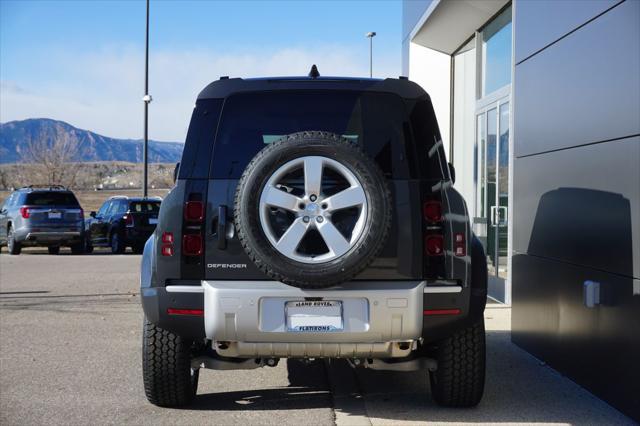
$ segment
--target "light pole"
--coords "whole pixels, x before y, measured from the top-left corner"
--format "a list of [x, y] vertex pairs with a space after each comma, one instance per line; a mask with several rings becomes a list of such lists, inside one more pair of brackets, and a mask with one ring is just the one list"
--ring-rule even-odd
[[148, 116], [148, 107], [152, 99], [151, 95], [149, 93], [148, 77], [149, 55], [149, 6], [150, 0], [146, 0], [146, 35], [145, 58], [145, 94], [143, 98], [144, 106], [144, 132], [143, 155], [143, 197], [148, 197]]
[[376, 35], [376, 32], [368, 32], [367, 34], [366, 32], [366, 37], [369, 38], [370, 42], [370, 78], [372, 78], [372, 43], [373, 37], [377, 36]]

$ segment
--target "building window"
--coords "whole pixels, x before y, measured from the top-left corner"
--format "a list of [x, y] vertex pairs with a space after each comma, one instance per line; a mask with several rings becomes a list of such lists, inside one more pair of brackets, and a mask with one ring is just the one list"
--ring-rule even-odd
[[511, 5], [486, 26], [482, 31], [482, 56], [483, 60], [482, 81], [482, 96], [487, 95], [511, 83], [512, 42]]

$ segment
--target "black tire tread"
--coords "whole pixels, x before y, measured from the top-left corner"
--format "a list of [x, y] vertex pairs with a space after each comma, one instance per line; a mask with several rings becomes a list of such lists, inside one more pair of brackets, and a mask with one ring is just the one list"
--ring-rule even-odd
[[[10, 255], [19, 255], [21, 252], [22, 247], [21, 246], [19, 242], [15, 241], [15, 237], [12, 235], [8, 235], [13, 233], [12, 232], [13, 228], [10, 224], [7, 230], [7, 241], [8, 251]], [[12, 239], [11, 244], [9, 244], [9, 239]]]
[[[248, 236], [243, 228], [239, 227], [242, 196], [242, 189], [250, 175], [246, 170], [251, 170], [273, 150], [284, 144], [288, 143], [292, 140], [302, 140], [309, 139], [313, 140], [322, 139], [335, 143], [339, 143], [351, 150], [357, 155], [366, 155], [359, 146], [334, 133], [319, 131], [304, 131], [287, 135], [269, 145], [267, 149], [260, 151], [248, 164], [239, 182], [234, 201], [234, 221], [239, 240], [247, 255], [260, 270], [273, 279], [297, 287], [307, 289], [317, 289], [330, 287], [352, 279], [375, 259], [382, 249], [391, 226], [391, 213], [384, 216], [373, 216], [380, 220], [373, 222], [371, 228], [376, 229], [382, 229], [383, 238], [376, 238], [373, 234], [365, 235], [365, 241], [356, 248], [352, 255], [358, 256], [364, 251], [369, 251], [369, 256], [362, 256], [360, 263], [356, 266], [347, 270], [332, 279], [314, 280], [308, 280], [292, 279], [274, 269], [270, 263], [264, 261], [258, 256], [248, 240]], [[385, 181], [381, 186], [386, 200], [391, 200], [391, 192]], [[378, 167], [377, 173], [382, 174]], [[374, 185], [370, 180], [367, 184]], [[251, 232], [260, 232], [258, 229]]]
[[436, 371], [430, 373], [432, 396], [439, 405], [450, 407], [474, 407], [480, 402], [484, 391], [486, 355], [485, 350], [485, 336], [484, 319], [481, 320], [470, 326], [457, 332], [453, 335], [439, 343], [436, 350], [436, 356], [438, 364]]
[[[125, 253], [126, 248], [123, 244], [122, 240], [118, 234], [117, 235], [117, 231], [113, 231], [110, 235], [110, 237], [109, 241], [112, 254], [121, 254]], [[114, 237], [118, 237], [118, 245], [116, 249], [114, 249], [113, 245], [113, 241]]]
[[143, 363], [143, 378], [146, 397], [152, 404], [163, 407], [181, 407], [190, 404], [195, 396], [197, 381], [195, 387], [191, 381], [191, 350], [191, 343], [180, 336], [158, 327], [150, 322], [145, 318], [144, 322], [142, 359]]

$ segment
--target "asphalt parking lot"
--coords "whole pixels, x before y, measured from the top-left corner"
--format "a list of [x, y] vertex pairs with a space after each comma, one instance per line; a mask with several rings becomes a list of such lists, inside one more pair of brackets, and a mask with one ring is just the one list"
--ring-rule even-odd
[[5, 248], [0, 256], [0, 425], [33, 424], [261, 424], [365, 425], [514, 423], [583, 424], [633, 424], [629, 419], [512, 344], [509, 335], [510, 309], [494, 304], [487, 308], [488, 367], [485, 397], [478, 408], [463, 410], [441, 409], [431, 401], [426, 373], [398, 373], [364, 370], [352, 371], [344, 362], [281, 362], [277, 367], [245, 371], [202, 371], [200, 380], [199, 394], [194, 405], [186, 409], [160, 409], [149, 404], [144, 397], [140, 369], [141, 313], [138, 294], [138, 269], [140, 257], [135, 255], [114, 255], [98, 252], [88, 256], [73, 256], [64, 251], [58, 256], [48, 256], [43, 250], [25, 251], [21, 256], [8, 256]]

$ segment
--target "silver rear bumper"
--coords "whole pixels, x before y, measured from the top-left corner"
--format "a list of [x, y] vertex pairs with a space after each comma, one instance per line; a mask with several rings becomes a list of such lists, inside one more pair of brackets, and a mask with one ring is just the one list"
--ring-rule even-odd
[[[422, 331], [424, 282], [417, 281], [369, 282], [350, 282], [347, 286], [318, 290], [302, 290], [278, 282], [262, 281], [203, 281], [200, 290], [204, 292], [205, 330], [207, 338], [214, 341], [217, 352], [223, 356], [244, 358], [265, 357], [337, 357], [352, 358], [356, 357], [379, 358], [401, 357], [409, 355], [414, 346], [413, 342], [420, 338]], [[342, 302], [343, 312], [343, 330], [332, 332], [291, 332], [286, 329], [285, 302], [306, 300], [304, 298], [317, 298]]]

